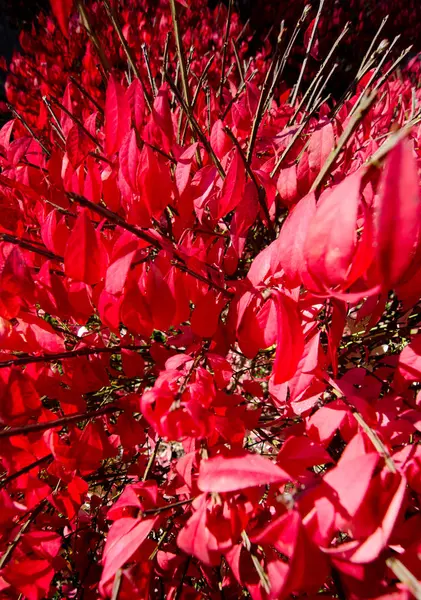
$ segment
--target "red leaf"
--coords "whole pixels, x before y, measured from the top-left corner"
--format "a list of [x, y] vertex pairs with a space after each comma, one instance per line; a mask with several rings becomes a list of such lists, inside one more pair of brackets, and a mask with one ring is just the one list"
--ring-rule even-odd
[[215, 537], [206, 526], [207, 501], [205, 495], [200, 495], [194, 503], [196, 509], [185, 525], [180, 531], [177, 538], [177, 544], [179, 548], [189, 555], [195, 556], [205, 564], [215, 566], [220, 563], [221, 554], [217, 547], [217, 541]]
[[103, 570], [99, 587], [100, 592], [103, 593], [103, 589], [106, 584], [126, 562], [128, 562], [136, 551], [147, 538], [157, 519], [156, 517], [151, 519], [129, 518], [123, 518], [116, 521], [112, 526], [108, 534], [103, 553]]
[[380, 184], [380, 192], [374, 203], [374, 221], [376, 256], [382, 283], [386, 290], [403, 276], [413, 260], [420, 243], [421, 199], [419, 188], [418, 166], [410, 142], [404, 140], [392, 149], [387, 158]]
[[65, 271], [67, 276], [75, 280], [84, 282], [91, 285], [96, 283], [104, 277], [108, 263], [108, 255], [98, 233], [95, 230], [90, 220], [86, 209], [82, 209], [77, 219], [67, 244], [64, 259]]
[[216, 218], [219, 219], [236, 208], [243, 196], [245, 183], [245, 170], [243, 162], [239, 154], [238, 150], [235, 150], [226, 175], [218, 202], [218, 206]]
[[115, 153], [119, 148], [123, 139], [130, 129], [130, 108], [124, 87], [115, 79], [114, 75], [110, 75], [106, 92], [105, 113], [105, 124], [104, 128], [105, 134], [105, 147], [106, 151], [109, 156]]
[[58, 23], [63, 34], [68, 38], [68, 22], [73, 6], [73, 0], [50, 0], [51, 5], [53, 13]]
[[88, 154], [95, 146], [92, 141], [77, 124], [75, 125], [69, 130], [66, 141], [66, 150], [71, 164], [76, 170], [82, 162], [87, 156]]
[[323, 480], [335, 493], [335, 498], [340, 504], [346, 510], [350, 517], [354, 516], [364, 500], [369, 488], [376, 467], [380, 458], [378, 454], [373, 452], [350, 459], [339, 461], [338, 466], [328, 472], [325, 476]]
[[276, 242], [277, 246], [276, 258], [284, 270], [288, 282], [291, 287], [296, 287], [301, 281], [302, 275], [306, 270], [304, 255], [304, 245], [308, 230], [309, 225], [316, 211], [316, 203], [314, 193], [310, 193], [297, 204], [293, 210], [289, 214], [283, 225], [279, 236]]
[[213, 336], [217, 330], [219, 318], [224, 302], [223, 298], [217, 296], [213, 291], [209, 290], [208, 292], [199, 298], [193, 311], [191, 319], [191, 323], [192, 331], [197, 335], [204, 338], [209, 338]]
[[356, 235], [358, 211], [360, 200], [361, 173], [355, 173], [349, 176], [319, 201], [315, 214], [310, 223], [305, 244], [304, 253], [310, 275], [324, 287], [333, 288], [340, 286], [344, 288], [351, 283], [347, 279], [354, 257], [357, 241]]
[[273, 378], [275, 385], [290, 380], [294, 375], [296, 371], [304, 350], [304, 337], [297, 309], [296, 303], [290, 298], [278, 291], [275, 295], [277, 314], [277, 345], [275, 361], [273, 367]]
[[132, 129], [124, 138], [121, 145], [119, 155], [120, 168], [121, 174], [134, 192], [138, 191], [137, 186], [138, 180], [138, 171], [140, 159], [140, 152], [137, 147], [136, 132]]
[[324, 123], [320, 123], [310, 137], [308, 151], [308, 155], [309, 167], [312, 172], [314, 177], [320, 172], [327, 158], [334, 147], [335, 143], [333, 128], [331, 122]]
[[198, 147], [198, 143], [194, 143], [185, 150], [178, 159], [175, 174], [176, 183], [178, 191], [181, 196], [187, 187], [189, 182], [191, 170], [193, 165], [193, 158], [195, 154]]
[[145, 100], [143, 91], [142, 86], [139, 79], [134, 78], [132, 82], [127, 90], [127, 98], [131, 111], [133, 121], [136, 128], [140, 133], [143, 122], [145, 109]]
[[281, 169], [277, 182], [277, 190], [279, 194], [282, 201], [289, 207], [297, 198], [298, 191], [297, 186], [297, 169], [295, 164], [291, 165], [291, 166]]
[[421, 378], [421, 335], [414, 338], [402, 351], [399, 356], [399, 360], [398, 367], [399, 373], [406, 381], [411, 382], [419, 381]]
[[199, 476], [197, 484], [200, 490], [204, 492], [215, 492], [220, 493], [231, 492], [251, 487], [272, 484], [279, 484], [290, 480], [290, 476], [279, 467], [269, 460], [259, 455], [249, 453], [232, 457], [218, 456], [201, 462]]

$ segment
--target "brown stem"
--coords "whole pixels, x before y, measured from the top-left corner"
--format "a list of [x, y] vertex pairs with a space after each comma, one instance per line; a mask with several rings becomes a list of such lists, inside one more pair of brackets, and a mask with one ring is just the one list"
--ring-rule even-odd
[[[293, 115], [289, 120], [288, 125], [293, 124], [306, 99], [308, 98], [313, 91], [315, 87], [319, 77], [321, 76], [339, 44], [348, 32], [350, 28], [350, 24], [351, 23], [347, 22], [344, 27], [342, 31], [332, 46], [328, 54], [321, 65], [318, 71], [312, 80]], [[310, 98], [308, 104], [311, 105]]]
[[279, 66], [273, 81], [272, 86], [269, 93], [268, 98], [269, 100], [273, 96], [275, 89], [279, 82], [290, 55], [302, 26], [306, 19], [307, 15], [311, 8], [311, 5], [305, 5], [302, 13], [300, 17], [295, 25], [294, 30], [287, 46], [280, 61]]
[[222, 106], [223, 98], [223, 89], [226, 80], [225, 73], [226, 56], [227, 52], [231, 21], [232, 9], [233, 0], [229, 0], [228, 5], [228, 11], [226, 25], [225, 33], [222, 50], [222, 54], [221, 75], [219, 88], [218, 93], [220, 104]]
[[221, 178], [225, 179], [225, 173], [221, 164], [218, 158], [214, 152], [210, 143], [205, 134], [204, 134], [192, 112], [185, 102], [179, 91], [167, 73], [166, 76], [166, 80], [185, 113], [193, 129], [202, 143], [212, 160]]
[[276, 174], [281, 165], [291, 150], [295, 143], [302, 133], [307, 125], [309, 120], [313, 113], [309, 113], [297, 129], [295, 133], [290, 140], [287, 146], [280, 156], [270, 174], [270, 177], [273, 178]]
[[118, 19], [113, 8], [108, 0], [103, 0], [104, 5], [108, 16], [111, 23], [118, 36], [119, 39], [127, 58], [127, 60], [136, 78], [140, 81], [143, 91], [145, 97], [145, 101], [148, 107], [149, 111], [152, 111], [152, 103], [143, 80], [134, 60], [132, 55], [131, 50], [125, 38]]
[[39, 136], [34, 132], [27, 122], [16, 110], [13, 106], [7, 103], [7, 107], [14, 115], [23, 125], [34, 139], [40, 146], [48, 158], [51, 155], [50, 150], [46, 148]]
[[0, 482], [0, 489], [4, 487], [16, 479], [25, 474], [29, 472], [34, 468], [52, 459], [54, 455], [49, 454], [39, 459], [17, 471], [8, 476]]
[[42, 500], [36, 508], [32, 512], [30, 516], [26, 522], [22, 526], [13, 540], [7, 548], [7, 549], [1, 557], [0, 560], [0, 570], [8, 563], [11, 558], [13, 553], [21, 538], [43, 509], [46, 504], [47, 500]]
[[149, 509], [143, 512], [142, 515], [146, 516], [159, 514], [162, 512], [188, 504], [192, 503], [193, 502], [195, 498], [193, 498], [186, 500], [177, 502], [159, 507], [154, 509]]
[[186, 62], [182, 42], [179, 26], [177, 11], [175, 0], [170, 0], [170, 7], [173, 24], [174, 34], [176, 46], [180, 68], [181, 79], [183, 91], [184, 99], [187, 108], [190, 109], [191, 105], [190, 92], [188, 84]]
[[308, 44], [305, 55], [300, 72], [291, 100], [291, 105], [295, 104], [298, 94], [299, 89], [305, 70], [312, 49], [316, 34], [318, 25], [321, 15], [323, 9], [324, 1], [326, 0], [320, 0], [319, 6], [314, 23], [312, 31]]
[[94, 411], [69, 415], [52, 421], [37, 423], [6, 429], [0, 431], [0, 438], [8, 438], [20, 435], [27, 435], [28, 433], [39, 432], [84, 420], [92, 419], [107, 414], [111, 414], [121, 410], [121, 408], [109, 403], [108, 405]]
[[[205, 79], [214, 59], [214, 55], [212, 55], [205, 67], [199, 79], [192, 101], [191, 106], [191, 110], [193, 111], [197, 101], [200, 92], [203, 86]], [[185, 136], [187, 128], [187, 123], [186, 123], [181, 136], [181, 144], [185, 143], [184, 142]]]
[[[72, 200], [90, 209], [110, 221], [130, 232], [140, 239], [142, 239], [154, 247], [161, 250], [165, 247], [156, 239], [147, 233], [138, 229], [134, 226], [129, 224], [120, 216], [101, 205], [93, 203], [82, 196], [72, 193], [66, 195]], [[177, 268], [187, 273], [197, 279], [207, 284], [211, 287], [219, 291], [226, 297], [231, 298], [232, 294], [209, 278], [202, 275], [192, 270], [184, 264], [184, 259], [180, 256], [170, 240], [168, 240], [176, 260], [174, 264]]]
[[182, 575], [176, 591], [176, 594], [174, 600], [180, 600], [182, 596], [183, 589], [185, 577], [186, 577], [190, 564], [191, 560], [191, 556], [188, 556], [186, 559]]
[[255, 70], [250, 74], [250, 76], [244, 82], [240, 84], [236, 93], [231, 99], [225, 108], [225, 109], [221, 116], [221, 120], [224, 121], [229, 111], [232, 106], [237, 100], [246, 87], [246, 83], [252, 80], [257, 73], [259, 71]]
[[153, 96], [156, 97], [158, 93], [158, 90], [157, 90], [155, 81], [153, 77], [151, 68], [150, 63], [148, 51], [147, 47], [145, 43], [143, 43], [141, 47], [145, 62], [147, 72], [152, 92]]
[[366, 64], [372, 53], [378, 38], [388, 19], [390, 15], [386, 15], [383, 19], [376, 33], [373, 38], [367, 51], [362, 60], [357, 74], [357, 79], [361, 73], [365, 71]]
[[321, 187], [334, 165], [341, 151], [358, 127], [360, 123], [372, 106], [377, 96], [377, 92], [375, 91], [363, 98], [358, 109], [351, 118], [346, 128], [340, 137], [337, 144], [328, 157], [312, 186], [311, 186], [310, 191], [318, 191]]
[[164, 49], [162, 62], [161, 75], [162, 83], [164, 83], [168, 64], [169, 43], [171, 36], [171, 32], [168, 32], [166, 38]]
[[[88, 356], [107, 353], [112, 354], [119, 354], [121, 351], [126, 349], [133, 350], [143, 349], [145, 347], [143, 346], [128, 345], [130, 346], [119, 346], [100, 348], [82, 348], [75, 350], [68, 351], [60, 353], [47, 353], [37, 356], [24, 356], [0, 362], [0, 369], [3, 368], [43, 362], [49, 362], [59, 360], [69, 359], [77, 357]], [[0, 361], [1, 359], [1, 352], [0, 354]]]
[[343, 394], [339, 388], [332, 384], [332, 382], [326, 382], [330, 385], [332, 385], [332, 390], [335, 395], [336, 396], [344, 401], [346, 405], [350, 408], [354, 417], [369, 439], [380, 456], [382, 456], [389, 471], [393, 473], [397, 472], [396, 466], [388, 450], [381, 440], [376, 432], [367, 424], [362, 416]]
[[50, 96], [50, 100], [57, 106], [76, 124], [93, 143], [96, 146], [102, 151], [102, 146], [100, 142], [90, 133], [79, 119], [74, 115], [60, 102], [52, 96]]
[[156, 441], [154, 449], [148, 461], [142, 480], [145, 481], [147, 480], [150, 471], [156, 458], [162, 438], [160, 438]]
[[233, 38], [231, 41], [234, 53], [235, 59], [237, 64], [237, 68], [239, 73], [241, 83], [243, 84], [245, 79], [243, 70], [235, 41]]
[[417, 600], [421, 600], [421, 584], [418, 580], [397, 557], [394, 556], [387, 559], [386, 562], [387, 565], [392, 571], [395, 575], [410, 591]]
[[42, 99], [48, 111], [54, 122], [52, 125], [57, 133], [60, 139], [64, 145], [65, 147], [66, 141], [66, 140], [62, 130], [61, 125], [51, 106], [51, 104], [46, 96], [43, 96]]
[[265, 199], [266, 195], [264, 187], [259, 184], [247, 158], [244, 153], [242, 149], [240, 144], [230, 128], [227, 125], [224, 129], [234, 144], [240, 155], [242, 159], [247, 173], [249, 177], [254, 184], [257, 190], [258, 198], [259, 203], [268, 222], [268, 226], [273, 230], [273, 225], [270, 219], [269, 211]]
[[99, 113], [103, 114], [104, 110], [103, 109], [99, 104], [85, 88], [78, 82], [76, 78], [71, 75], [70, 74], [69, 79], [81, 93], [84, 96], [93, 104], [98, 111]]
[[250, 165], [252, 160], [254, 147], [257, 137], [258, 129], [263, 118], [265, 110], [266, 99], [267, 99], [270, 88], [270, 82], [273, 77], [277, 63], [279, 52], [278, 45], [265, 78], [262, 88], [256, 113], [253, 121], [247, 153], [246, 158], [246, 163]]
[[85, 28], [89, 37], [95, 48], [97, 52], [102, 66], [101, 75], [105, 83], [108, 76], [107, 75], [110, 71], [110, 65], [103, 49], [96, 34], [92, 28], [89, 18], [82, 0], [77, 0], [77, 6], [82, 24]]
[[5, 242], [10, 243], [17, 245], [22, 248], [33, 252], [43, 256], [51, 260], [56, 260], [62, 263], [64, 258], [51, 252], [43, 249], [34, 244], [16, 237], [12, 235], [4, 233], [0, 233], [0, 240]]
[[365, 95], [366, 95], [372, 84], [376, 79], [380, 72], [382, 67], [386, 60], [386, 59], [391, 52], [393, 48], [398, 41], [400, 37], [398, 34], [394, 39], [390, 45], [386, 50], [383, 56], [363, 89], [353, 107], [350, 112], [350, 117], [356, 112], [359, 107], [360, 103]]

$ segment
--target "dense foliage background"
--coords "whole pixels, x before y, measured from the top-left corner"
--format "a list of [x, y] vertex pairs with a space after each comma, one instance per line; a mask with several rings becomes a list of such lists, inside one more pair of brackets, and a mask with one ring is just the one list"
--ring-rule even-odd
[[421, 260], [419, 4], [414, 2], [271, 2], [210, 4], [202, 0], [52, 0], [51, 5], [6, 4], [8, 19], [24, 19], [17, 50], [1, 64], [6, 75], [0, 155], [0, 598], [151, 599], [394, 599], [421, 598], [420, 476]]

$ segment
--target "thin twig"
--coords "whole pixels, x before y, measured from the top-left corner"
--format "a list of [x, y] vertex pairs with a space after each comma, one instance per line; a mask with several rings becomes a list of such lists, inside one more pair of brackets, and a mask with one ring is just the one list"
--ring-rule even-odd
[[[109, 221], [132, 233], [137, 237], [145, 241], [157, 249], [161, 250], [165, 247], [159, 241], [148, 233], [140, 230], [136, 227], [126, 222], [122, 217], [105, 207], [99, 204], [95, 204], [82, 196], [72, 193], [66, 193], [67, 197], [71, 200], [90, 209]], [[228, 298], [232, 297], [231, 293], [208, 278], [194, 271], [185, 265], [183, 259], [170, 239], [166, 239], [175, 257], [174, 266], [206, 284], [218, 291]]]
[[378, 90], [381, 85], [387, 80], [390, 75], [399, 65], [406, 57], [410, 52], [414, 46], [411, 45], [402, 51], [398, 58], [394, 62], [386, 72], [379, 79], [374, 88], [374, 90]]
[[231, 99], [225, 108], [224, 111], [221, 116], [221, 120], [224, 121], [231, 107], [237, 100], [246, 87], [246, 83], [252, 80], [257, 73], [257, 69], [255, 69], [245, 81], [241, 83], [237, 90], [235, 94]]
[[249, 177], [254, 184], [257, 190], [258, 198], [259, 203], [267, 220], [269, 228], [273, 229], [273, 225], [270, 219], [269, 211], [265, 199], [266, 194], [264, 188], [264, 187], [259, 184], [253, 171], [236, 137], [227, 125], [224, 129], [234, 144], [244, 164], [247, 173]]
[[362, 98], [358, 109], [351, 118], [346, 128], [340, 137], [336, 146], [329, 155], [324, 164], [321, 170], [312, 185], [309, 191], [317, 191], [323, 184], [334, 165], [340, 153], [359, 125], [361, 121], [369, 111], [377, 96], [377, 92], [372, 92], [371, 94]]
[[377, 451], [384, 459], [386, 465], [390, 472], [395, 473], [397, 472], [395, 464], [389, 452], [374, 430], [366, 423], [361, 414], [354, 409], [352, 412], [354, 417], [372, 443], [374, 447]]
[[41, 248], [34, 244], [21, 239], [9, 234], [4, 233], [0, 233], [0, 241], [11, 243], [20, 247], [38, 254], [47, 258], [50, 260], [56, 260], [63, 263], [63, 257], [62, 257], [42, 248]]
[[80, 348], [76, 350], [71, 350], [59, 353], [45, 353], [37, 356], [27, 355], [4, 361], [1, 361], [1, 352], [0, 355], [0, 369], [38, 363], [55, 361], [99, 354], [119, 354], [123, 350], [139, 350], [144, 349], [144, 346], [138, 346], [134, 345], [124, 346], [114, 346], [101, 348]]
[[295, 104], [300, 86], [305, 70], [308, 60], [310, 56], [313, 45], [317, 31], [318, 25], [320, 19], [324, 4], [325, 0], [320, 0], [319, 7], [316, 16], [311, 34], [307, 47], [305, 56], [302, 65], [298, 79], [294, 89], [290, 104], [293, 105]]
[[186, 107], [191, 108], [190, 92], [188, 83], [186, 63], [179, 26], [178, 18], [177, 13], [177, 8], [175, 0], [170, 0], [170, 7], [173, 24], [174, 34], [175, 39], [179, 65], [180, 65], [180, 70], [182, 86], [184, 99]]
[[104, 5], [109, 19], [113, 27], [117, 34], [126, 56], [129, 65], [136, 77], [140, 81], [145, 98], [145, 101], [149, 110], [152, 111], [152, 105], [150, 97], [133, 57], [131, 50], [125, 38], [117, 16], [108, 0], [103, 0]]
[[83, 132], [92, 142], [96, 146], [102, 151], [102, 146], [100, 142], [91, 134], [80, 120], [80, 119], [71, 113], [62, 103], [52, 96], [50, 96], [50, 100], [66, 114]]
[[331, 385], [333, 393], [347, 404], [351, 410], [354, 417], [369, 439], [380, 456], [382, 456], [389, 471], [393, 473], [397, 472], [396, 466], [388, 450], [374, 430], [367, 424], [362, 416], [347, 399], [339, 388], [335, 384], [333, 381], [328, 381], [329, 385]]
[[162, 438], [158, 438], [158, 440], [156, 441], [153, 453], [150, 456], [142, 479], [144, 481], [148, 480], [147, 479], [150, 471], [156, 458]]
[[266, 100], [270, 89], [270, 82], [273, 77], [277, 63], [277, 61], [279, 54], [279, 45], [278, 45], [268, 70], [267, 71], [260, 95], [256, 113], [253, 120], [251, 132], [246, 157], [246, 163], [251, 164], [254, 146], [256, 141], [259, 126], [264, 116]]
[[394, 39], [390, 45], [387, 49], [367, 83], [363, 89], [358, 99], [352, 108], [349, 116], [351, 116], [358, 108], [360, 100], [361, 100], [370, 88], [372, 83], [374, 82], [380, 71], [387, 57], [390, 53], [394, 46], [397, 42], [401, 36], [397, 35]]
[[103, 49], [97, 36], [90, 23], [89, 18], [82, 0], [77, 0], [77, 6], [82, 24], [85, 28], [87, 32], [89, 37], [97, 51], [100, 61], [102, 68], [101, 75], [105, 83], [107, 75], [110, 71], [110, 65]]
[[231, 41], [236, 61], [241, 83], [244, 83], [244, 74], [240, 59], [238, 53], [238, 52], [234, 38]]
[[168, 61], [169, 46], [169, 42], [171, 37], [171, 32], [167, 32], [166, 39], [164, 49], [162, 62], [161, 75], [162, 83], [164, 83], [167, 69]]
[[122, 582], [122, 570], [120, 567], [116, 572], [113, 584], [111, 600], [118, 600], [118, 598]]
[[[315, 88], [321, 76], [334, 53], [336, 49], [342, 40], [349, 31], [351, 23], [347, 22], [344, 27], [340, 34], [333, 44], [331, 49], [321, 65], [318, 71], [302, 97], [293, 115], [289, 120], [288, 125], [293, 124], [306, 99], [310, 96]], [[311, 105], [311, 100], [309, 99], [308, 105]], [[330, 78], [330, 75], [327, 77]]]
[[51, 154], [50, 151], [44, 144], [40, 138], [32, 129], [24, 118], [24, 117], [19, 114], [13, 106], [7, 103], [7, 107], [14, 115], [23, 125], [27, 130], [33, 138], [40, 146], [48, 158]]
[[57, 427], [59, 427], [80, 421], [92, 419], [108, 414], [114, 413], [123, 409], [113, 404], [109, 404], [97, 410], [84, 413], [73, 414], [54, 420], [45, 422], [35, 423], [17, 427], [6, 429], [0, 431], [0, 438], [8, 438], [20, 435], [26, 435], [29, 433], [44, 431]]
[[176, 593], [174, 600], [180, 600], [182, 596], [183, 587], [184, 585], [184, 581], [188, 571], [188, 569], [190, 565], [191, 558], [189, 555], [186, 559], [185, 564], [181, 578], [177, 588]]
[[6, 478], [0, 481], [0, 489], [4, 487], [16, 479], [25, 474], [29, 472], [33, 469], [50, 460], [53, 458], [53, 454], [49, 454], [39, 459], [6, 477]]
[[10, 560], [15, 549], [23, 535], [41, 512], [46, 504], [47, 500], [42, 500], [36, 508], [32, 512], [30, 516], [20, 529], [15, 537], [1, 557], [0, 560], [0, 569], [3, 569]]
[[386, 15], [383, 19], [376, 33], [373, 38], [367, 51], [362, 60], [358, 71], [356, 77], [358, 78], [365, 69], [366, 64], [368, 60], [372, 53], [378, 38], [388, 19], [390, 15]]
[[[62, 130], [61, 125], [57, 117], [54, 112], [48, 99], [46, 96], [43, 96], [42, 99], [45, 105], [55, 124], [54, 128], [62, 142], [66, 145], [66, 140]], [[54, 126], [53, 122], [52, 125]]]
[[75, 86], [80, 92], [83, 95], [90, 101], [101, 114], [103, 114], [103, 109], [100, 105], [92, 96], [80, 83], [76, 78], [71, 75], [70, 74], [69, 79]]
[[233, 0], [228, 0], [228, 11], [226, 25], [225, 33], [222, 50], [222, 54], [221, 75], [219, 88], [218, 93], [220, 105], [222, 104], [223, 98], [223, 89], [226, 80], [225, 75], [225, 70], [226, 56], [228, 45], [231, 21], [232, 9]]
[[[295, 43], [302, 26], [306, 19], [307, 15], [311, 9], [311, 5], [305, 5], [302, 13], [295, 26], [292, 34], [288, 44], [281, 58], [270, 90], [268, 96], [268, 103], [270, 102], [274, 95], [275, 90], [281, 78], [283, 72]], [[281, 32], [283, 29], [283, 21], [281, 27]]]
[[[199, 79], [192, 101], [191, 107], [192, 112], [194, 109], [200, 92], [203, 87], [207, 74], [216, 56], [212, 55], [206, 65]], [[186, 133], [187, 127], [187, 121], [181, 135], [180, 141], [181, 145], [183, 145]]]
[[413, 125], [420, 121], [421, 117], [418, 116], [395, 133], [389, 135], [387, 139], [367, 161], [366, 164], [367, 170], [371, 167], [380, 167], [384, 159], [391, 150], [401, 141], [410, 134]]
[[320, 101], [322, 92], [324, 91], [328, 84], [333, 74], [339, 65], [336, 62], [332, 67], [322, 84], [321, 87], [317, 86], [317, 89], [314, 90], [314, 92], [309, 99], [308, 104], [304, 110], [304, 114], [306, 114], [313, 111], [314, 107], [318, 105]]
[[273, 178], [276, 174], [279, 168], [291, 150], [297, 140], [300, 136], [319, 105], [315, 105], [311, 112], [308, 113], [303, 121], [296, 130], [290, 141], [285, 149], [280, 156], [270, 174], [270, 177]]
[[153, 96], [156, 97], [158, 93], [158, 92], [155, 81], [152, 74], [149, 57], [147, 46], [144, 42], [141, 47], [144, 58], [148, 76]]
[[386, 564], [392, 571], [395, 575], [409, 590], [416, 599], [417, 600], [421, 600], [421, 583], [417, 579], [397, 557], [391, 557], [386, 560]]
[[142, 516], [145, 516], [156, 515], [168, 510], [189, 504], [190, 504], [196, 499], [194, 498], [190, 498], [190, 499], [168, 504], [152, 509], [148, 509], [142, 512]]
[[197, 136], [204, 146], [216, 168], [221, 178], [225, 179], [225, 172], [208, 139], [205, 134], [204, 134], [192, 112], [185, 102], [179, 91], [167, 73], [166, 80], [189, 120], [192, 129], [196, 132]]

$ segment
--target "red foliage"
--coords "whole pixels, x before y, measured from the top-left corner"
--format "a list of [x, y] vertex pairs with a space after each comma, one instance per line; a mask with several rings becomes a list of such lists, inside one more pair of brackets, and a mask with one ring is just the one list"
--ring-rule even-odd
[[[247, 593], [255, 600], [298, 598], [406, 598], [420, 593], [420, 421], [419, 414], [421, 255], [421, 229], [419, 93], [407, 78], [385, 77], [373, 65], [341, 104], [295, 96], [284, 85], [264, 86], [279, 66], [282, 54], [255, 57], [246, 73], [239, 73], [231, 45], [224, 55], [225, 30], [214, 12], [198, 17], [199, 3], [175, 5], [185, 50], [193, 46], [184, 84], [173, 39], [168, 50], [169, 67], [162, 82], [164, 40], [173, 23], [167, 4], [135, 12], [135, 2], [122, 3], [123, 33], [131, 48], [130, 69], [115, 26], [99, 1], [87, 6], [92, 36], [85, 49], [87, 31], [68, 3], [56, 1], [52, 4], [62, 32], [51, 18], [40, 18], [48, 29], [43, 37], [32, 36], [28, 56], [14, 59], [8, 92], [17, 116], [0, 130], [0, 457], [1, 461], [0, 598], [140, 598], [238, 598]], [[148, 43], [151, 82], [143, 58], [142, 42]], [[230, 38], [240, 31], [238, 16], [232, 15]], [[206, 77], [200, 77], [215, 47], [215, 57]], [[53, 59], [45, 49], [59, 39]], [[45, 71], [34, 87], [34, 69]], [[255, 80], [248, 77], [254, 66], [261, 69]]]

